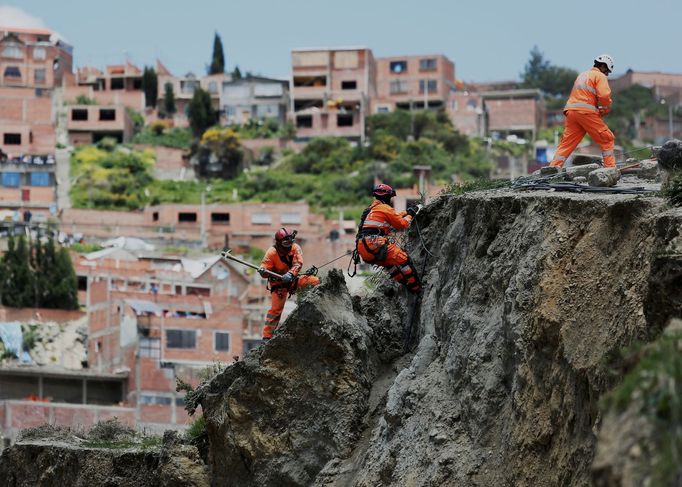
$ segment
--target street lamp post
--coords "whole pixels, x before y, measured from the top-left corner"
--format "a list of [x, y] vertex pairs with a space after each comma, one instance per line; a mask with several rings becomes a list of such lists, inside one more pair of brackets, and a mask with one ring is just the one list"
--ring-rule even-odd
[[665, 99], [663, 98], [660, 103], [663, 105], [667, 104], [668, 108], [668, 123], [669, 139], [673, 139], [673, 108], [672, 103], [667, 103]]
[[206, 213], [206, 193], [209, 193], [211, 191], [211, 187], [209, 184], [201, 193], [201, 226], [200, 230], [202, 242], [202, 247], [205, 249], [207, 246], [207, 236]]

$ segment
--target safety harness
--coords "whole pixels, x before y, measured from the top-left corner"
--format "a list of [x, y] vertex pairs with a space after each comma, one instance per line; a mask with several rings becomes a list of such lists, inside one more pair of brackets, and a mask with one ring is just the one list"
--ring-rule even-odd
[[[269, 278], [266, 285], [266, 289], [271, 292], [276, 292], [283, 288], [287, 288], [290, 297], [296, 290], [298, 285], [298, 275], [289, 283], [285, 283], [282, 281], [276, 281]], [[286, 264], [290, 270], [293, 265], [293, 255], [289, 254], [285, 255], [282, 255], [278, 252], [277, 254], [284, 264]]]

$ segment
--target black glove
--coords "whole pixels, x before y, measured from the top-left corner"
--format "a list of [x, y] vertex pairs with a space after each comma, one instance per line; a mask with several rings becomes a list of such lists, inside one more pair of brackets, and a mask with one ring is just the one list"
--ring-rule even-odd
[[294, 279], [294, 275], [290, 272], [288, 272], [282, 276], [282, 282], [287, 283], [287, 284], [292, 282]]
[[416, 206], [411, 207], [407, 209], [406, 213], [411, 216], [414, 217], [420, 212], [423, 206], [421, 204], [417, 204]]
[[264, 268], [262, 267], [257, 270], [257, 272], [261, 275], [259, 276], [264, 277], [262, 278], [268, 277], [267, 272], [268, 271]]

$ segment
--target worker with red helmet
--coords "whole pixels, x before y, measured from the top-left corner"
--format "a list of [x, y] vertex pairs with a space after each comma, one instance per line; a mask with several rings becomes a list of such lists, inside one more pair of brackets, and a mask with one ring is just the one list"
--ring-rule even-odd
[[392, 278], [406, 286], [409, 292], [417, 293], [423, 288], [416, 269], [407, 253], [396, 244], [389, 242], [387, 236], [391, 229], [400, 230], [407, 228], [420, 209], [421, 205], [416, 208], [410, 208], [405, 212], [399, 213], [390, 205], [392, 197], [397, 194], [388, 184], [379, 184], [374, 186], [372, 194], [376, 198], [372, 203], [363, 213], [356, 238], [356, 249], [364, 262], [388, 268]]
[[[267, 250], [258, 273], [264, 278], [268, 278], [269, 289], [271, 293], [271, 306], [266, 316], [263, 331], [263, 340], [269, 340], [279, 323], [284, 306], [289, 295], [297, 289], [317, 285], [321, 282], [318, 277], [310, 275], [299, 275], [303, 264], [303, 254], [300, 246], [295, 243], [296, 231], [290, 232], [285, 228], [281, 228], [275, 234], [275, 245]], [[281, 280], [265, 274], [265, 270], [281, 275]]]

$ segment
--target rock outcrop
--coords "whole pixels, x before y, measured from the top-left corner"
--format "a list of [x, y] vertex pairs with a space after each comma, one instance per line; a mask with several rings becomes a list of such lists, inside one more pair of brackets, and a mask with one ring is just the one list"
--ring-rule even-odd
[[638, 339], [647, 340], [657, 336], [669, 318], [682, 312], [682, 270], [668, 264], [680, 251], [681, 211], [667, 209], [660, 199], [621, 195], [598, 196], [537, 193], [521, 194], [505, 191], [442, 197], [419, 215], [421, 242], [416, 231], [410, 232], [410, 248], [420, 270], [424, 265], [428, 249], [434, 256], [426, 260], [425, 291], [414, 322], [418, 345], [412, 353], [401, 355], [403, 329], [411, 322], [410, 302], [403, 290], [385, 282], [366, 299], [350, 298], [338, 273], [332, 272], [323, 286], [306, 295], [273, 340], [205, 385], [199, 396], [207, 419], [214, 481], [222, 485], [589, 485], [599, 419], [598, 399], [616, 382], [607, 364], [614, 352]]

